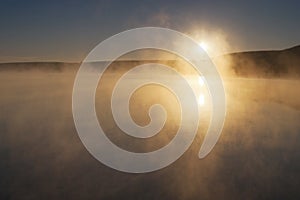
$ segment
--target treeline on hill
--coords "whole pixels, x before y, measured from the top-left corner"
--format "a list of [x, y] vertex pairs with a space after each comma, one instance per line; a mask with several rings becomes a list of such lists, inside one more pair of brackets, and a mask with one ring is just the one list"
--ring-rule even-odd
[[300, 78], [300, 45], [292, 48], [278, 51], [267, 51], [245, 52], [229, 54], [224, 56], [225, 60], [228, 60], [229, 66], [235, 75], [241, 77], [250, 77], [273, 78]]
[[[224, 76], [250, 77], [257, 78], [300, 78], [300, 45], [292, 48], [278, 51], [262, 51], [244, 52], [228, 54], [214, 59], [215, 62], [221, 74]], [[48, 62], [27, 62], [23, 63], [0, 63], [0, 71], [17, 71], [22, 72], [31, 70], [35, 71], [56, 72], [77, 71], [81, 63]], [[186, 74], [195, 73], [195, 70], [185, 61], [181, 58], [177, 57], [176, 60], [118, 60], [111, 63], [108, 71], [111, 73], [121, 72], [122, 73], [136, 66], [147, 63], [158, 63], [170, 66], [181, 73]], [[103, 66], [105, 62], [95, 62], [95, 68]]]
[[55, 62], [18, 62], [14, 63], [0, 63], [0, 72], [3, 71], [16, 71], [20, 72], [29, 71], [35, 71], [54, 72], [63, 72], [65, 71], [77, 69], [79, 67], [79, 63], [73, 63]]

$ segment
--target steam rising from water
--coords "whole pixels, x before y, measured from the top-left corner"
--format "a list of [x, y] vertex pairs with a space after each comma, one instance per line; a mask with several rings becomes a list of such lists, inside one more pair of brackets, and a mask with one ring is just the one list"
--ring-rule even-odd
[[[1, 159], [1, 174], [0, 185], [2, 198], [20, 199], [41, 198], [56, 199], [67, 198], [71, 199], [104, 198], [118, 199], [122, 198], [163, 199], [252, 199], [261, 198], [265, 199], [284, 198], [299, 199], [299, 175], [300, 115], [300, 80], [228, 78], [224, 76], [224, 80], [228, 103], [228, 111], [223, 133], [213, 152], [206, 159], [197, 160], [199, 146], [203, 140], [209, 117], [209, 109], [201, 113], [204, 117], [195, 141], [182, 158], [167, 168], [147, 175], [130, 175], [116, 172], [94, 160], [86, 151], [78, 137], [73, 122], [71, 108], [71, 94], [76, 70], [49, 71], [27, 70], [20, 72], [12, 71], [1, 71], [0, 76], [1, 105], [0, 124], [1, 143], [0, 147]], [[111, 140], [123, 148], [140, 152], [161, 148], [172, 139], [178, 128], [179, 118], [178, 103], [172, 94], [165, 90], [156, 86], [146, 86], [136, 91], [131, 100], [130, 111], [133, 118], [138, 124], [144, 125], [149, 123], [148, 106], [159, 102], [165, 107], [168, 117], [164, 128], [161, 133], [147, 141], [130, 138], [122, 133], [115, 125], [110, 111], [103, 106], [109, 102], [109, 98], [99, 98], [107, 95], [120, 75], [115, 69], [127, 71], [127, 64], [115, 62], [107, 72], [102, 81], [107, 84], [98, 88], [96, 99], [98, 118], [108, 132]], [[164, 61], [179, 69], [182, 62]], [[188, 75], [193, 72], [188, 68], [183, 67], [182, 73]], [[149, 98], [144, 98], [147, 93]], [[135, 65], [131, 61], [130, 66]]]

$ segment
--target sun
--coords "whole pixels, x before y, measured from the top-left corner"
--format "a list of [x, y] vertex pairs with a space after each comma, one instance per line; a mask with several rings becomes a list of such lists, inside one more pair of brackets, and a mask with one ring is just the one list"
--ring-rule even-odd
[[201, 93], [198, 98], [198, 103], [201, 107], [202, 106], [205, 104], [205, 99], [203, 94]]
[[201, 41], [200, 43], [199, 41], [199, 46], [205, 51], [207, 52], [209, 48], [208, 44], [206, 43], [208, 42]]

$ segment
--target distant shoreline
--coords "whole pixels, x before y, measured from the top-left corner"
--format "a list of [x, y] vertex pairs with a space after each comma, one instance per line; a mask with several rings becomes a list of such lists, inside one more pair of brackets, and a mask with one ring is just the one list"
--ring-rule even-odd
[[[254, 51], [235, 53], [228, 54], [212, 59], [218, 68], [221, 75], [225, 77], [261, 78], [275, 78], [296, 79], [300, 79], [300, 45], [283, 50], [267, 51]], [[52, 61], [50, 62], [42, 61], [36, 62], [14, 62], [0, 63], [0, 72], [9, 71], [14, 71], [23, 72], [29, 70], [51, 72], [62, 72], [76, 70], [79, 68], [81, 63], [73, 62], [64, 62]], [[174, 67], [174, 68], [180, 72], [189, 74], [192, 70], [187, 69], [183, 66], [184, 64], [183, 59], [176, 59], [170, 60], [166, 59], [154, 60], [156, 59], [138, 60], [133, 60], [125, 59], [123, 60], [118, 60], [113, 62], [112, 67], [112, 71], [116, 72], [116, 70], [122, 72], [140, 64], [149, 63], [159, 63]], [[94, 63], [101, 63], [110, 62], [112, 61], [97, 61]]]

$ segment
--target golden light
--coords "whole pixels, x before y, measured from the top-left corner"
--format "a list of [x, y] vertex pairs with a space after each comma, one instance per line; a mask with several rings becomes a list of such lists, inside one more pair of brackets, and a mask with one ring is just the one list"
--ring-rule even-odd
[[[203, 106], [205, 102], [205, 100], [204, 95], [201, 91], [198, 99], [198, 104], [201, 106]], [[204, 86], [204, 82], [203, 77], [200, 76], [198, 79], [198, 82], [201, 88]]]
[[198, 104], [201, 106], [203, 106], [205, 102], [204, 95], [202, 94], [200, 94], [198, 100]]
[[207, 52], [209, 47], [208, 46], [206, 42], [203, 41], [199, 43], [199, 45], [203, 50]]
[[202, 77], [199, 77], [198, 82], [201, 87], [204, 86], [204, 81]]

